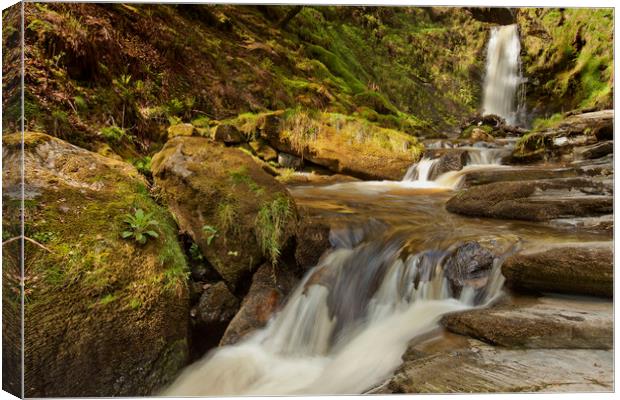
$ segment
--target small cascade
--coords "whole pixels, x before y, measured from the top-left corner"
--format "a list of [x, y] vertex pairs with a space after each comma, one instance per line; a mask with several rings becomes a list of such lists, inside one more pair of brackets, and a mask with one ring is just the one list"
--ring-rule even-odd
[[433, 167], [439, 161], [437, 159], [422, 158], [418, 163], [414, 164], [409, 168], [404, 177], [402, 181], [409, 181], [428, 182], [432, 180]]
[[402, 180], [414, 187], [425, 188], [440, 188], [455, 189], [459, 187], [463, 175], [474, 169], [497, 167], [501, 165], [502, 158], [506, 155], [508, 150], [504, 148], [493, 148], [468, 146], [457, 148], [460, 151], [467, 151], [467, 164], [460, 170], [453, 170], [441, 173], [439, 166], [441, 162], [442, 157], [432, 159], [424, 157], [418, 163], [411, 165]]
[[[379, 229], [379, 233], [356, 229], [349, 233], [338, 232], [333, 243], [339, 246], [324, 254], [319, 264], [308, 273], [290, 297], [286, 305], [265, 327], [236, 345], [216, 349], [202, 360], [189, 367], [164, 394], [173, 396], [315, 394], [348, 394], [361, 393], [390, 375], [398, 367], [409, 340], [437, 328], [442, 314], [484, 305], [495, 299], [501, 291], [503, 280], [500, 270], [504, 255], [500, 255], [484, 267], [464, 272], [460, 268], [451, 268], [449, 260], [456, 255], [455, 248], [410, 250], [405, 235]], [[369, 237], [359, 240], [361, 231], [366, 231]]]
[[520, 52], [520, 44], [518, 26], [515, 24], [503, 26], [493, 27], [487, 50], [486, 72], [484, 80], [482, 113], [486, 115], [493, 114], [504, 118], [508, 124], [513, 125], [517, 124], [524, 109], [524, 80], [521, 75]]

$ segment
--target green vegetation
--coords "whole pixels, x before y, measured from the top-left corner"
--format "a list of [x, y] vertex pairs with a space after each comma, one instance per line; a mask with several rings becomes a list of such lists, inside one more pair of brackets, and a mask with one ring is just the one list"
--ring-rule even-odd
[[532, 130], [539, 131], [556, 126], [564, 118], [562, 114], [558, 113], [552, 115], [552, 116], [548, 118], [539, 118], [534, 120], [532, 126]]
[[207, 245], [210, 245], [215, 238], [218, 234], [218, 232], [216, 228], [212, 226], [208, 225], [204, 225], [202, 229], [203, 229], [203, 232], [207, 235], [206, 237], [207, 241]]
[[119, 142], [125, 137], [126, 133], [124, 129], [117, 126], [108, 126], [110, 127], [105, 127], [100, 130], [101, 135], [108, 141], [113, 142]]
[[124, 220], [124, 224], [128, 225], [128, 229], [122, 232], [121, 235], [124, 239], [132, 238], [140, 244], [145, 244], [149, 237], [158, 238], [159, 234], [154, 230], [158, 225], [157, 220], [153, 219], [153, 215], [150, 213], [146, 213], [141, 209], [137, 209], [133, 215], [128, 214]]
[[256, 231], [260, 246], [263, 253], [270, 258], [272, 264], [276, 264], [281, 251], [283, 231], [292, 215], [292, 210], [290, 202], [286, 196], [279, 194], [273, 200], [264, 202], [259, 209], [256, 219]]
[[218, 225], [223, 235], [225, 235], [228, 233], [234, 233], [236, 230], [236, 220], [238, 217], [238, 206], [234, 202], [234, 200], [230, 199], [226, 201], [219, 204], [217, 209], [217, 213]]

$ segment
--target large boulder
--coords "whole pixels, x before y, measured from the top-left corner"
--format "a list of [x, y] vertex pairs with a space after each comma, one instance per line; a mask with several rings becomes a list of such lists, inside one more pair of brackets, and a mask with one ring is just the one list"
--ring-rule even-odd
[[410, 165], [418, 161], [422, 146], [415, 138], [402, 132], [375, 127], [361, 122], [345, 120], [329, 122], [317, 119], [299, 117], [294, 123], [295, 116], [291, 117], [282, 112], [276, 112], [262, 116], [262, 123], [258, 126], [257, 134], [268, 142], [270, 146], [281, 152], [290, 154], [326, 168], [333, 172], [349, 175], [363, 179], [380, 179], [401, 180]]
[[611, 180], [587, 178], [568, 178], [564, 179], [556, 179], [504, 182], [497, 182], [473, 187], [460, 191], [447, 202], [446, 207], [448, 211], [469, 216], [481, 216], [495, 218], [541, 221], [570, 217], [596, 216], [611, 213], [613, 208], [613, 191]]
[[517, 288], [547, 292], [590, 295], [609, 297], [613, 296], [613, 249], [612, 242], [587, 242], [583, 243], [564, 243], [525, 250], [507, 259], [502, 266], [502, 272], [510, 286]]
[[[131, 165], [87, 151], [45, 134], [26, 132], [24, 146], [26, 219], [25, 276], [25, 397], [143, 396], [151, 394], [171, 380], [187, 361], [187, 333], [189, 306], [187, 283], [188, 268], [177, 240], [177, 229], [171, 216], [148, 196], [145, 182]], [[155, 234], [142, 244], [130, 237], [123, 239], [123, 232], [133, 230], [123, 221], [141, 209]], [[20, 134], [3, 136], [3, 158], [5, 165], [13, 165], [19, 156]], [[4, 174], [3, 186], [4, 203], [19, 202], [19, 178]]]
[[516, 301], [484, 309], [476, 309], [460, 313], [448, 314], [442, 318], [442, 324], [449, 330], [456, 333], [470, 336], [494, 345], [524, 348], [554, 348], [613, 349], [613, 303], [609, 301], [548, 297], [538, 299], [520, 298]]
[[204, 256], [234, 291], [240, 282], [247, 279], [266, 258], [275, 263], [280, 253], [292, 239], [296, 228], [297, 213], [294, 201], [283, 186], [257, 164], [251, 156], [237, 149], [216, 143], [206, 138], [192, 137], [179, 137], [167, 142], [161, 151], [153, 157], [152, 170], [155, 182], [177, 220], [182, 231], [186, 232], [199, 247]]

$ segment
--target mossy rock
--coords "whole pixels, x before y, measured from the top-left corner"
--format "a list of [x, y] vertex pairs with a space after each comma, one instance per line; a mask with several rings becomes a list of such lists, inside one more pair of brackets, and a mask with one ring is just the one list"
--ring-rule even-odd
[[178, 137], [169, 141], [160, 152], [155, 155], [152, 162], [152, 171], [156, 184], [160, 189], [182, 230], [188, 234], [200, 248], [203, 254], [226, 282], [234, 288], [254, 271], [256, 267], [267, 259], [277, 264], [279, 254], [293, 239], [297, 214], [294, 201], [283, 186], [261, 168], [250, 156], [237, 148], [229, 147], [205, 138], [193, 137]]
[[[27, 198], [25, 233], [32, 241], [26, 241], [25, 254], [26, 281], [25, 286], [25, 395], [31, 397], [139, 396], [152, 394], [172, 379], [187, 360], [187, 321], [188, 315], [187, 266], [176, 237], [177, 230], [171, 216], [148, 196], [144, 181], [132, 165], [87, 151], [45, 134], [25, 132], [25, 183]], [[137, 209], [151, 213], [158, 236], [143, 245], [121, 238], [125, 216]], [[13, 165], [20, 156], [15, 143], [19, 143], [19, 135], [3, 136], [5, 165]], [[19, 201], [12, 193], [18, 192], [19, 176], [4, 175], [5, 203]]]
[[260, 158], [266, 161], [274, 161], [278, 159], [278, 155], [277, 151], [270, 146], [264, 139], [258, 139], [250, 142], [249, 145], [254, 153]]
[[189, 123], [180, 123], [182, 124], [171, 125], [168, 129], [168, 139], [179, 136], [192, 136], [195, 130], [193, 125]]

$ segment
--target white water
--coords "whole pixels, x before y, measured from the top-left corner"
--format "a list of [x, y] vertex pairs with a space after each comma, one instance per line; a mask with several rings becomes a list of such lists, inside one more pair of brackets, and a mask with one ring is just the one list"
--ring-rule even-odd
[[[399, 365], [410, 340], [437, 328], [439, 319], [444, 313], [473, 308], [476, 291], [472, 287], [464, 286], [458, 299], [451, 298], [448, 281], [443, 274], [441, 258], [434, 258], [424, 254], [410, 255], [403, 261], [403, 243], [395, 240], [363, 242], [352, 248], [339, 248], [326, 255], [320, 264], [310, 271], [291, 296], [285, 307], [262, 329], [238, 344], [217, 349], [195, 364], [187, 368], [171, 387], [162, 394], [172, 396], [246, 395], [359, 394], [388, 378]], [[489, 303], [501, 290], [503, 279], [497, 259], [485, 289], [478, 296], [478, 304]]]
[[408, 187], [423, 188], [457, 189], [460, 185], [463, 176], [472, 171], [489, 168], [500, 168], [502, 158], [505, 153], [505, 149], [486, 148], [474, 147], [461, 147], [460, 149], [467, 151], [468, 158], [467, 163], [461, 170], [455, 171], [449, 171], [439, 175], [435, 176], [434, 170], [441, 158], [430, 159], [425, 157], [410, 167], [403, 178], [402, 182]]
[[483, 115], [494, 114], [503, 117], [508, 124], [514, 125], [517, 121], [518, 112], [516, 103], [517, 91], [523, 80], [521, 75], [520, 60], [520, 45], [518, 28], [516, 24], [491, 28], [491, 36], [487, 50], [486, 72], [484, 81], [483, 96]]

